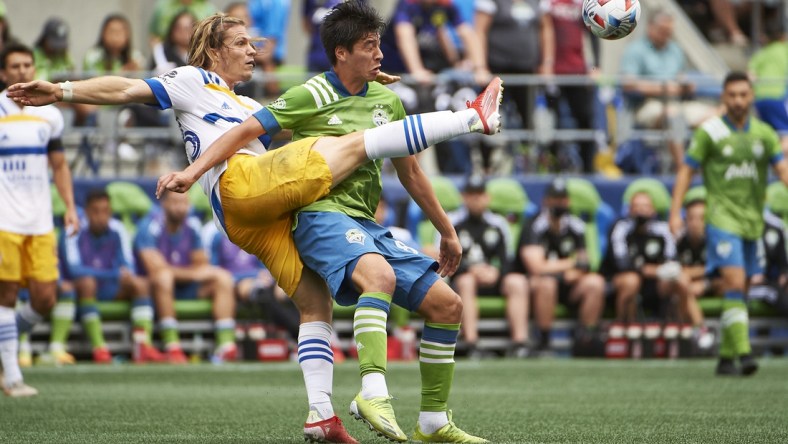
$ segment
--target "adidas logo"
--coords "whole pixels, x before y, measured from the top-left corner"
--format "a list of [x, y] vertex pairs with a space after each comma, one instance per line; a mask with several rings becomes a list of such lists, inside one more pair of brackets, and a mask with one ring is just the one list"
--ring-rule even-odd
[[333, 126], [337, 125], [341, 125], [343, 123], [341, 119], [335, 114], [328, 120], [327, 124]]
[[221, 109], [226, 110], [231, 110], [232, 108], [225, 102], [223, 102], [223, 104], [221, 108]]

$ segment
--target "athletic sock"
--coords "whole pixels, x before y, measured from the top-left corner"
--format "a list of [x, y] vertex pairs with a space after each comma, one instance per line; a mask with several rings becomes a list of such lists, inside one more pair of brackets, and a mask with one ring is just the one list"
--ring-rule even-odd
[[739, 291], [726, 291], [723, 306], [723, 312], [721, 316], [721, 320], [723, 331], [728, 333], [733, 352], [739, 356], [751, 354], [751, 348], [749, 338], [748, 317], [747, 308], [743, 301], [743, 294]]
[[175, 347], [180, 347], [178, 327], [178, 323], [176, 319], [172, 317], [167, 317], [160, 320], [161, 337], [165, 347], [168, 350]]
[[93, 348], [98, 348], [105, 347], [106, 345], [103, 334], [100, 315], [95, 298], [90, 298], [80, 300], [80, 315], [83, 326]]
[[298, 339], [298, 359], [304, 377], [310, 411], [316, 412], [321, 419], [328, 419], [335, 416], [331, 401], [333, 381], [333, 354], [330, 344], [333, 329], [330, 324], [323, 322], [308, 322], [300, 325]]
[[69, 333], [75, 317], [75, 304], [76, 296], [73, 290], [64, 291], [59, 295], [58, 300], [52, 311], [51, 318], [50, 350], [65, 350], [65, 344], [68, 338]]
[[452, 384], [455, 364], [454, 355], [460, 324], [445, 324], [425, 322], [420, 345], [419, 361], [422, 383], [422, 391], [419, 421], [419, 426], [423, 433], [429, 434], [433, 433], [448, 423], [446, 412], [448, 408], [448, 399]]
[[0, 361], [2, 365], [4, 376], [2, 384], [7, 387], [23, 379], [18, 362], [18, 336], [15, 312], [13, 308], [0, 306]]
[[227, 344], [235, 344], [235, 321], [231, 318], [226, 318], [224, 319], [219, 319], [215, 321], [215, 331], [217, 348], [221, 347]]
[[145, 343], [149, 345], [152, 343], [152, 334], [154, 313], [152, 303], [149, 297], [135, 298], [132, 303], [131, 315], [132, 327], [136, 330], [144, 330], [145, 334]]
[[361, 397], [365, 399], [370, 399], [380, 397], [385, 397], [389, 395], [385, 379], [387, 360], [387, 337], [386, 324], [392, 296], [381, 292], [363, 293], [359, 298], [354, 315], [353, 330], [358, 353], [360, 372], [362, 379]]
[[16, 322], [18, 334], [23, 334], [30, 333], [34, 325], [43, 319], [42, 315], [36, 312], [32, 307], [29, 301], [22, 305], [20, 309], [16, 313]]
[[407, 116], [403, 120], [389, 123], [375, 128], [364, 130], [364, 137], [365, 149], [369, 159], [375, 159], [395, 157], [403, 157], [416, 154], [435, 144], [461, 135], [470, 133], [469, 122], [478, 117], [478, 113], [473, 108], [457, 112], [443, 111]]

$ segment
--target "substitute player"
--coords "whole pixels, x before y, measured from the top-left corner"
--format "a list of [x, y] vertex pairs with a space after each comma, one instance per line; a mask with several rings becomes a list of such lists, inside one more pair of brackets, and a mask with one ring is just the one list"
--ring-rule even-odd
[[[262, 107], [256, 101], [232, 93], [233, 86], [251, 78], [256, 52], [253, 42], [241, 20], [218, 14], [201, 21], [196, 28], [191, 41], [189, 66], [178, 68], [156, 78], [144, 80], [107, 76], [78, 82], [55, 84], [37, 81], [14, 87], [8, 95], [24, 105], [42, 105], [61, 100], [98, 104], [153, 103], [165, 108], [174, 107], [191, 165], [183, 171], [161, 177], [156, 191], [169, 190], [184, 192], [198, 179], [211, 201], [215, 221], [234, 243], [260, 258], [299, 308], [302, 323], [316, 322], [330, 325], [333, 305], [322, 281], [313, 273], [305, 270], [290, 234], [292, 219], [290, 212], [324, 196], [359, 166], [371, 159], [412, 155], [437, 142], [469, 132], [496, 133], [500, 126], [498, 107], [502, 90], [500, 79], [495, 79], [469, 110], [413, 116], [408, 122], [396, 122], [341, 137], [306, 138], [264, 155], [260, 123], [255, 119], [246, 120]], [[322, 421], [306, 423], [304, 432], [308, 438], [343, 442], [352, 440], [335, 415]], [[315, 383], [314, 368], [307, 368], [302, 361], [310, 404], [317, 395], [330, 405], [331, 379]], [[326, 342], [324, 352], [314, 353], [324, 357], [308, 360], [332, 363], [330, 348]], [[366, 73], [370, 82], [380, 75], [379, 69], [375, 66]], [[219, 137], [242, 122], [238, 131]], [[411, 134], [417, 127], [419, 131], [418, 141]], [[447, 264], [451, 270], [457, 264]]]
[[759, 368], [751, 354], [747, 311], [744, 301], [748, 278], [761, 272], [762, 267], [757, 244], [764, 230], [763, 214], [768, 176], [768, 166], [772, 165], [781, 180], [788, 185], [788, 162], [783, 158], [777, 134], [765, 123], [749, 114], [754, 98], [752, 84], [745, 73], [731, 72], [724, 80], [722, 98], [726, 113], [705, 122], [696, 132], [687, 154], [686, 161], [677, 174], [671, 207], [670, 225], [673, 232], [678, 233], [684, 225], [680, 213], [683, 199], [695, 171], [701, 168], [707, 193], [706, 229], [707, 233], [707, 274], [720, 274], [725, 298], [721, 320], [723, 332], [720, 348], [720, 358], [716, 370], [717, 375], [731, 375], [739, 373], [733, 359], [739, 357], [742, 375], [752, 375]]
[[[58, 279], [56, 236], [54, 231], [48, 170], [48, 164], [52, 169], [54, 182], [66, 206], [64, 219], [66, 232], [76, 232], [79, 227], [73, 196], [71, 176], [63, 151], [61, 139], [63, 119], [59, 111], [53, 106], [38, 108], [21, 106], [9, 99], [7, 90], [0, 93], [0, 164], [0, 252], [0, 353], [4, 374], [2, 387], [5, 394], [12, 397], [34, 396], [37, 390], [25, 384], [17, 361], [18, 333], [29, 333], [33, 325], [49, 313], [56, 301], [56, 283]], [[8, 45], [0, 55], [0, 73], [4, 82], [9, 85], [28, 82], [35, 78], [34, 55], [29, 48], [19, 45]], [[14, 309], [19, 289], [23, 284], [30, 290], [30, 299], [15, 317]]]

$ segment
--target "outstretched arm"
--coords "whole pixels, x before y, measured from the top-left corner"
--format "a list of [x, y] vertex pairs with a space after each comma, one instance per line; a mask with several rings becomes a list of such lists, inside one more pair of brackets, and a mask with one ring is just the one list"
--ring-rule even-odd
[[[153, 91], [143, 80], [112, 76], [103, 76], [86, 80], [57, 84], [40, 80], [12, 85], [8, 89], [8, 96], [18, 103], [27, 106], [40, 106], [49, 104], [59, 101], [67, 101], [79, 103], [102, 105], [114, 105], [132, 103], [156, 103]], [[69, 88], [72, 92], [69, 99]]]
[[671, 231], [677, 237], [682, 228], [683, 224], [681, 217], [681, 210], [684, 197], [689, 187], [694, 171], [692, 167], [686, 164], [682, 164], [679, 168], [673, 188], [672, 198], [669, 223]]

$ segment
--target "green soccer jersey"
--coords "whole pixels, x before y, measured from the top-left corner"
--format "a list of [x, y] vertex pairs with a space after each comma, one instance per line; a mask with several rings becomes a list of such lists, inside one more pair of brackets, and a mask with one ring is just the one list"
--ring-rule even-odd
[[[381, 125], [405, 118], [405, 112], [399, 97], [386, 87], [376, 82], [371, 82], [357, 95], [350, 95], [332, 70], [312, 78], [302, 85], [291, 88], [279, 98], [264, 108], [255, 115], [270, 136], [283, 129], [293, 130], [293, 140], [316, 136], [339, 136]], [[380, 169], [382, 160], [367, 162], [336, 187], [323, 199], [304, 207], [300, 211], [340, 212], [352, 217], [366, 218], [374, 221], [374, 215], [382, 188]]]
[[764, 225], [763, 214], [769, 166], [782, 158], [778, 136], [770, 126], [753, 117], [743, 130], [736, 130], [726, 117], [716, 117], [705, 122], [696, 132], [687, 154], [687, 163], [692, 167], [702, 169], [703, 180], [707, 191], [706, 222], [720, 229], [730, 232], [748, 240], [755, 240], [761, 237]]

